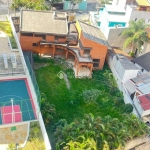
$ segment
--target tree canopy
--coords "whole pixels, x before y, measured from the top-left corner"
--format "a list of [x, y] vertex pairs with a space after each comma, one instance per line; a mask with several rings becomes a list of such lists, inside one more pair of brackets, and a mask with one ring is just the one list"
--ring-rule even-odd
[[148, 34], [146, 30], [149, 26], [150, 28], [150, 25], [145, 24], [145, 22], [142, 18], [141, 20], [135, 21], [130, 21], [129, 24], [129, 28], [125, 29], [122, 33], [122, 36], [126, 38], [125, 42], [124, 43], [124, 48], [128, 48], [127, 47], [131, 48], [131, 52], [133, 52], [134, 53], [136, 49], [141, 50], [141, 46], [142, 47], [144, 43], [149, 41]]
[[24, 7], [26, 9], [41, 10], [48, 10], [48, 6], [44, 3], [46, 1], [44, 0], [31, 0], [33, 1], [27, 0], [12, 0], [12, 3], [11, 8], [14, 10], [19, 9], [17, 8]]
[[86, 114], [82, 120], [76, 120], [73, 122], [69, 124], [65, 120], [61, 120], [60, 122], [56, 124], [54, 129], [54, 133], [56, 140], [56, 146], [57, 150], [65, 150], [78, 149], [78, 150], [82, 149], [82, 150], [90, 148], [89, 150], [110, 150], [124, 147], [125, 143], [129, 140], [135, 137], [141, 136], [149, 133], [149, 130], [147, 126], [143, 123], [136, 117], [133, 115], [126, 115], [124, 116], [124, 120], [122, 123], [119, 119], [115, 118], [111, 118], [111, 116], [106, 116], [103, 118], [99, 117], [95, 117], [91, 114]]

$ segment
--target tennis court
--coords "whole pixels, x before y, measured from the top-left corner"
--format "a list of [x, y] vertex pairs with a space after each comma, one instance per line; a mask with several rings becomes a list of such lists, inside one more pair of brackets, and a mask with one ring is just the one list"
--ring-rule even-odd
[[0, 124], [4, 124], [15, 123], [24, 121], [28, 121], [38, 119], [36, 118], [34, 102], [29, 88], [28, 83], [26, 79], [16, 79], [14, 80], [1, 80], [0, 83]]

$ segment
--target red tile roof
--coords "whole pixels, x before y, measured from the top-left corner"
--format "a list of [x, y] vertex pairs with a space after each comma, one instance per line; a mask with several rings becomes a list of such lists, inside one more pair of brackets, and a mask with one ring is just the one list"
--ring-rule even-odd
[[144, 94], [146, 95], [138, 96], [138, 98], [142, 107], [145, 111], [150, 109], [150, 94]]

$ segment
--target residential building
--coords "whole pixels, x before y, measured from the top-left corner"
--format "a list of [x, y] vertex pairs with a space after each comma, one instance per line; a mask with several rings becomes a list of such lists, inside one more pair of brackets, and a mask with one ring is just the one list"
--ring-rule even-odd
[[150, 52], [148, 52], [132, 60], [133, 64], [134, 62], [135, 64], [136, 65], [140, 68], [143, 73], [150, 72]]
[[138, 73], [137, 77], [131, 79], [127, 81], [124, 85], [132, 99], [133, 99], [134, 96], [137, 88], [145, 85], [149, 83], [150, 83], [150, 73], [144, 73], [140, 70]]
[[25, 61], [15, 29], [12, 21], [10, 17], [7, 18], [11, 26], [13, 40], [16, 44], [15, 49], [13, 46], [10, 39], [4, 32], [0, 31], [0, 88], [0, 134], [1, 132], [0, 141], [0, 150], [6, 150], [7, 145], [12, 143], [19, 144], [19, 147], [23, 147], [26, 145], [29, 135], [30, 127], [30, 123], [35, 121], [39, 122], [43, 135], [44, 143], [45, 141], [46, 150], [50, 150], [51, 148], [50, 144], [44, 124], [40, 110], [39, 103], [40, 105], [40, 95], [36, 81], [34, 77], [33, 71], [31, 69], [30, 65], [27, 65], [29, 61]]
[[129, 6], [127, 5], [126, 7], [126, 0], [120, 1], [113, 0], [112, 5], [107, 5], [109, 4], [104, 5], [104, 7], [100, 7], [98, 11], [92, 12], [90, 12], [90, 20], [91, 24], [99, 28], [100, 28], [104, 35], [105, 35], [106, 39], [108, 39], [110, 30], [113, 29], [119, 28], [123, 28], [128, 27], [128, 22], [129, 22], [132, 11], [132, 8]]
[[[102, 32], [105, 36], [108, 41], [109, 45], [113, 47], [118, 47], [124, 50], [123, 43], [124, 45], [125, 38], [121, 36], [121, 34], [129, 25], [129, 21], [133, 20], [136, 21], [140, 19], [144, 19], [147, 24], [150, 24], [150, 12], [144, 10], [145, 8], [148, 9], [150, 4], [149, 1], [145, 0], [137, 0], [137, 2], [141, 3], [141, 7], [142, 7], [142, 3], [144, 3], [144, 9], [138, 9], [139, 5], [136, 3], [127, 3], [127, 6], [126, 4], [126, 0], [122, 1], [113, 0], [112, 5], [103, 5], [98, 9], [89, 13], [90, 15], [89, 19], [91, 24], [101, 29]], [[144, 43], [142, 51], [138, 51], [136, 52], [136, 56], [139, 56], [149, 51], [150, 47], [150, 44], [148, 43]], [[126, 52], [130, 52], [130, 49], [126, 49]]]
[[[20, 41], [23, 51], [31, 51], [38, 54], [43, 57], [62, 57], [72, 63], [75, 74], [76, 77], [91, 76], [92, 70], [95, 69], [102, 69], [104, 64], [107, 51], [109, 45], [106, 41], [105, 37], [99, 29], [90, 25], [80, 21], [77, 21], [76, 24], [72, 23], [67, 23], [66, 13], [62, 12], [51, 12], [39, 11], [23, 10], [21, 14], [21, 18]], [[46, 19], [47, 23], [43, 24]]]
[[136, 1], [138, 5], [138, 9], [141, 11], [150, 11], [150, 4], [149, 0], [136, 0]]
[[148, 122], [146, 121], [150, 122], [150, 93], [149, 95], [150, 91], [150, 83], [148, 83], [144, 85], [137, 88], [135, 93], [134, 100], [133, 98], [134, 105], [140, 116], [143, 120], [144, 122]]
[[118, 54], [114, 56], [113, 59], [113, 64], [114, 68], [118, 75], [120, 79], [120, 80], [123, 84], [129, 80], [130, 79], [137, 76], [138, 73], [140, 69], [129, 60], [128, 58], [121, 54]]
[[141, 95], [136, 97], [134, 100], [134, 104], [136, 107], [140, 115], [143, 120], [143, 121], [148, 123], [149, 122], [150, 124], [150, 94], [144, 94], [146, 95]]

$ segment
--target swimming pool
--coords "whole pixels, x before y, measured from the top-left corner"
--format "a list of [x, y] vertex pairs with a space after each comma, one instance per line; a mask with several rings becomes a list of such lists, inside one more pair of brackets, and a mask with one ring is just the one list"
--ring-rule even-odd
[[[0, 80], [0, 124], [12, 123], [32, 120], [35, 120], [36, 118], [35, 108], [31, 93], [29, 88], [27, 79], [14, 79], [12, 80]], [[17, 116], [18, 118], [18, 119], [16, 118]], [[5, 109], [5, 113], [4, 111]], [[13, 110], [13, 114], [12, 112]], [[18, 121], [15, 121], [16, 120]]]
[[124, 22], [109, 22], [109, 27], [114, 27], [118, 26], [119, 27], [125, 27], [126, 25], [126, 23]]

